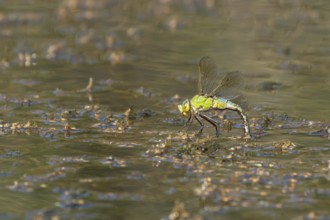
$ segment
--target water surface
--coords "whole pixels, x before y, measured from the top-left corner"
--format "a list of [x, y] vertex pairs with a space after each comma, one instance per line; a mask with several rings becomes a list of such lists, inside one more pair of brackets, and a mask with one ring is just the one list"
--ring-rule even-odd
[[[35, 0], [24, 4], [20, 1], [1, 3], [0, 98], [1, 118], [0, 183], [0, 217], [4, 219], [276, 219], [329, 219], [330, 174], [329, 145], [329, 72], [329, 12], [330, 4], [326, 1], [124, 1], [56, 1], [48, 2]], [[197, 75], [199, 59], [204, 56], [212, 57], [222, 71], [240, 70], [246, 80], [242, 92], [249, 102], [244, 106], [256, 139], [247, 141], [243, 137], [242, 123], [238, 115], [226, 113], [224, 125], [229, 121], [233, 124], [231, 131], [222, 126], [220, 137], [215, 137], [212, 126], [206, 128], [202, 137], [195, 137], [199, 125], [195, 122], [188, 132], [180, 132], [186, 119], [179, 112], [176, 106], [197, 93]], [[85, 89], [91, 77], [93, 85]]]

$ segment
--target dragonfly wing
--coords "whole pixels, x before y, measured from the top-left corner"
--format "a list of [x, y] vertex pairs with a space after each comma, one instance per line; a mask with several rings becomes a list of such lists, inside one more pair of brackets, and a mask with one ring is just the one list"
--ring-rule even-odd
[[241, 72], [237, 71], [231, 71], [233, 72], [228, 72], [224, 74], [223, 78], [218, 82], [218, 86], [215, 87], [210, 93], [211, 96], [218, 95], [218, 96], [227, 97], [233, 97], [237, 96], [238, 91], [243, 85], [243, 78]]
[[214, 62], [210, 57], [204, 57], [200, 60], [199, 65], [199, 84], [198, 82], [199, 88], [199, 94], [202, 95], [207, 95], [217, 86], [216, 81], [220, 80], [221, 79], [216, 80], [217, 77], [218, 79], [217, 68], [217, 67]]
[[215, 63], [210, 57], [204, 57], [200, 60], [199, 67], [199, 95], [216, 96], [220, 96], [225, 98], [228, 97], [235, 97], [237, 92], [237, 88], [241, 86], [243, 81], [242, 79], [242, 75], [239, 71], [235, 71], [226, 73], [219, 72]]

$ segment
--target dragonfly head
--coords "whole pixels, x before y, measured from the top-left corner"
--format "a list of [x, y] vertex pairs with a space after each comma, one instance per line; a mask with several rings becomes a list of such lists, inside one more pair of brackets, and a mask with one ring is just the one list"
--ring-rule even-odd
[[190, 111], [191, 107], [190, 108], [190, 103], [188, 99], [187, 99], [181, 104], [183, 105], [178, 105], [178, 108], [181, 114], [185, 116], [187, 116]]

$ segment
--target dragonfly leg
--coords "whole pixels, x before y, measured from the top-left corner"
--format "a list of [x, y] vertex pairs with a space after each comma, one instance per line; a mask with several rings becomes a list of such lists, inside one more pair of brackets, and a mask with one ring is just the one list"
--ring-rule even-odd
[[197, 135], [201, 135], [204, 128], [204, 125], [199, 115], [200, 114], [193, 114], [194, 118], [197, 120], [201, 127], [200, 128], [197, 134]]
[[188, 119], [185, 123], [182, 129], [186, 128], [186, 130], [187, 132], [189, 128], [192, 123], [192, 118], [193, 120], [192, 116], [192, 112], [189, 113], [189, 118]]
[[214, 126], [216, 130], [216, 136], [218, 137], [219, 135], [218, 126], [217, 122], [208, 116], [200, 113], [199, 116], [210, 123], [210, 124]]

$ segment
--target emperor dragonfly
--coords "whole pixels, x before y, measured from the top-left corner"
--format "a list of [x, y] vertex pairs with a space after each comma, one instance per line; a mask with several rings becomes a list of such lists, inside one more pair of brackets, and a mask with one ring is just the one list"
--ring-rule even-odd
[[178, 105], [179, 110], [181, 114], [188, 117], [186, 124], [188, 127], [192, 122], [194, 117], [201, 126], [199, 130], [198, 134], [201, 134], [204, 128], [204, 124], [202, 120], [203, 119], [208, 122], [215, 127], [217, 137], [219, 134], [219, 127], [217, 122], [213, 119], [204, 113], [211, 110], [230, 110], [238, 112], [242, 118], [244, 127], [245, 135], [248, 138], [252, 138], [249, 125], [248, 120], [241, 107], [228, 99], [216, 95], [221, 95], [221, 92], [230, 91], [242, 82], [241, 72], [237, 71], [229, 72], [225, 74], [220, 74], [217, 70], [216, 66], [214, 62], [211, 58], [207, 57], [203, 57], [199, 63], [199, 77], [198, 82], [199, 90], [199, 94], [194, 96], [191, 100], [185, 99], [182, 105]]

